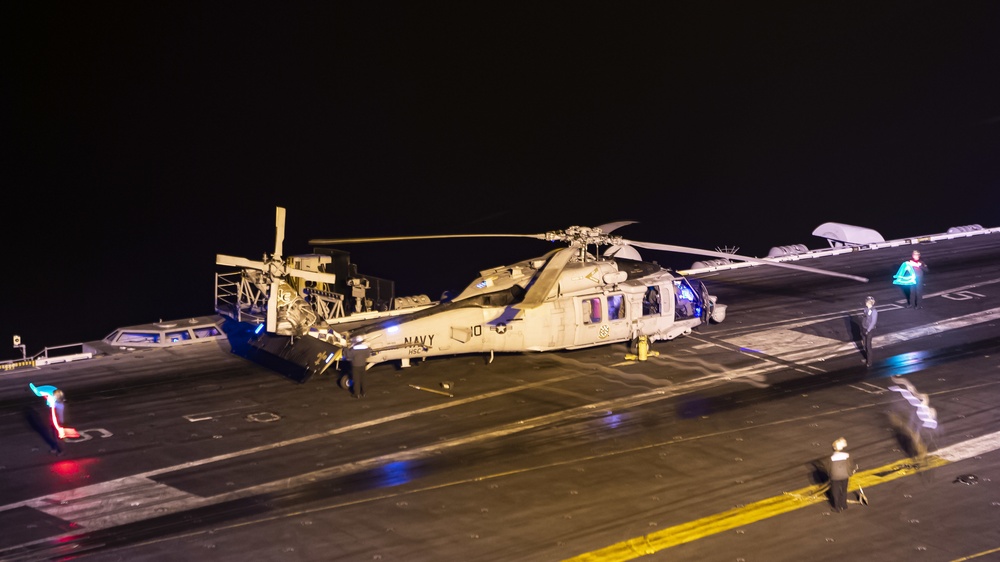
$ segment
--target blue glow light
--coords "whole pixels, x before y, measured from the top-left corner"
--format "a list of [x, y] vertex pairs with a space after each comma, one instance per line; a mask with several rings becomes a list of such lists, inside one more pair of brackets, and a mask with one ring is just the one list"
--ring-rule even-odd
[[398, 461], [383, 465], [380, 470], [379, 486], [395, 486], [407, 483], [412, 480], [409, 474], [409, 462], [403, 461]]
[[391, 333], [395, 333], [399, 331], [399, 326], [397, 325], [392, 325], [387, 328], [387, 332], [391, 334]]
[[623, 422], [621, 415], [614, 414], [603, 418], [604, 425], [605, 425], [612, 429], [617, 428]]
[[909, 374], [923, 370], [926, 366], [925, 360], [928, 355], [927, 351], [917, 351], [895, 355], [888, 358], [884, 363], [888, 368], [889, 376], [900, 376]]
[[259, 325], [255, 328], [254, 333], [258, 335], [264, 330], [265, 326], [264, 324], [257, 324]]
[[916, 275], [909, 261], [907, 261], [902, 263], [894, 277], [893, 284], [907, 286], [911, 286], [916, 284]]

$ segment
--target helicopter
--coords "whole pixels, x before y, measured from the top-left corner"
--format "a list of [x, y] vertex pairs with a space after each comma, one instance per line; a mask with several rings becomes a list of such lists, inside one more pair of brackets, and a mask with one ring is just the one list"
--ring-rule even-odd
[[357, 300], [364, 300], [370, 279], [356, 274], [345, 281], [330, 271], [330, 253], [282, 257], [285, 210], [279, 206], [276, 213], [275, 252], [259, 261], [219, 254], [216, 264], [242, 268], [239, 282], [227, 283], [219, 276], [216, 289], [232, 285], [231, 300], [217, 298], [216, 310], [241, 322], [246, 317], [257, 323], [251, 347], [305, 368], [305, 378], [337, 365], [340, 387], [350, 388], [354, 368], [370, 369], [379, 363], [396, 362], [404, 369], [417, 359], [487, 352], [492, 363], [496, 352], [540, 352], [576, 349], [625, 342], [634, 347], [687, 335], [703, 324], [724, 322], [727, 305], [718, 302], [702, 281], [642, 259], [636, 248], [713, 257], [729, 262], [733, 259], [865, 282], [867, 278], [763, 258], [743, 256], [730, 251], [717, 251], [627, 239], [612, 233], [636, 221], [618, 221], [594, 227], [577, 226], [536, 234], [457, 234], [309, 240], [315, 246], [454, 238], [530, 238], [564, 245], [537, 257], [483, 270], [460, 293], [432, 302], [424, 295], [393, 300], [398, 304], [390, 310], [361, 310], [345, 315], [346, 286]]
[[406, 236], [367, 238], [313, 239], [309, 243], [317, 246], [453, 238], [514, 237], [530, 238], [566, 245], [537, 257], [484, 270], [458, 294], [406, 312], [359, 319], [349, 317], [333, 319], [310, 327], [310, 334], [339, 349], [336, 359], [347, 359], [349, 370], [341, 380], [341, 387], [349, 388], [351, 368], [371, 369], [376, 364], [398, 361], [401, 368], [410, 366], [413, 360], [472, 353], [489, 353], [491, 363], [496, 352], [539, 352], [576, 349], [623, 342], [633, 345], [671, 339], [688, 334], [704, 323], [725, 321], [726, 305], [718, 302], [703, 282], [640, 258], [637, 248], [733, 259], [867, 282], [867, 278], [766, 259], [674, 245], [629, 240], [611, 233], [636, 221], [619, 221], [595, 227], [576, 226], [538, 234], [481, 234]]

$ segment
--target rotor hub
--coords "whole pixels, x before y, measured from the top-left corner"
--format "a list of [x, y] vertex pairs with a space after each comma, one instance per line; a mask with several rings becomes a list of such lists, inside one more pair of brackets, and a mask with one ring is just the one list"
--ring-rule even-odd
[[564, 230], [558, 231], [551, 231], [546, 233], [545, 239], [551, 242], [557, 241], [566, 243], [573, 247], [584, 247], [590, 245], [618, 245], [622, 244], [623, 240], [620, 236], [612, 236], [603, 232], [602, 228], [596, 227], [571, 226]]

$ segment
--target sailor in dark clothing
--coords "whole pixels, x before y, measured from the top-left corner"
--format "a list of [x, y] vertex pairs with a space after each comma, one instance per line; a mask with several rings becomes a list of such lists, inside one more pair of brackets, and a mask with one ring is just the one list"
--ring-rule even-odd
[[875, 299], [871, 296], [867, 296], [865, 303], [865, 307], [862, 313], [861, 324], [862, 343], [864, 349], [866, 366], [871, 367], [873, 359], [872, 334], [877, 324], [878, 312], [875, 306]]
[[849, 462], [850, 456], [845, 450], [847, 445], [846, 439], [842, 437], [833, 442], [833, 447], [834, 451], [830, 458], [829, 474], [830, 480], [830, 494], [832, 506], [834, 511], [843, 512], [847, 507], [847, 493], [850, 474]]
[[915, 282], [911, 289], [911, 294], [910, 305], [914, 308], [922, 308], [921, 300], [923, 291], [924, 275], [928, 270], [926, 263], [921, 260], [921, 254], [917, 249], [912, 252], [912, 258], [908, 262], [913, 272]]
[[371, 351], [365, 343], [358, 343], [349, 349], [348, 358], [350, 365], [350, 374], [352, 393], [355, 398], [360, 398], [365, 396], [364, 378], [365, 372], [368, 366], [367, 360], [371, 355]]
[[921, 260], [920, 254], [919, 250], [912, 250], [911, 259], [903, 262], [894, 277], [893, 283], [902, 287], [907, 300], [907, 307], [918, 308], [923, 308], [921, 303], [924, 284], [924, 276], [929, 270], [927, 264]]
[[44, 398], [49, 409], [49, 416], [50, 424], [35, 423], [35, 417], [32, 416], [33, 425], [39, 428], [49, 445], [52, 453], [62, 455], [61, 440], [68, 438], [77, 438], [81, 436], [74, 427], [65, 427], [65, 396], [63, 391], [51, 385], [45, 385], [37, 386], [29, 382], [29, 386], [35, 395]]

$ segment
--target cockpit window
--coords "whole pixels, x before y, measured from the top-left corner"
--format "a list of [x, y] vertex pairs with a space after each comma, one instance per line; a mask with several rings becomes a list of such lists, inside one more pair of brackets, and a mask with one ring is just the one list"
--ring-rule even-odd
[[521, 302], [526, 292], [525, 289], [518, 285], [513, 285], [508, 289], [491, 293], [483, 294], [478, 298], [483, 306], [509, 306]]
[[675, 285], [676, 295], [675, 318], [680, 319], [692, 318], [700, 315], [701, 308], [700, 303], [700, 297], [684, 279], [680, 279], [674, 281]]

